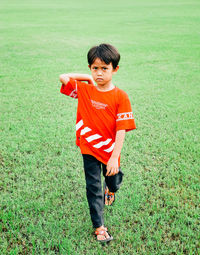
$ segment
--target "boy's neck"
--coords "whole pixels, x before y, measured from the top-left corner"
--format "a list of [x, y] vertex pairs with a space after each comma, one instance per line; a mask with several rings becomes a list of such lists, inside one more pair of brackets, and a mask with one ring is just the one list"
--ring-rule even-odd
[[97, 84], [96, 86], [99, 91], [109, 91], [113, 89], [115, 87], [111, 81], [109, 84], [101, 85], [102, 84]]

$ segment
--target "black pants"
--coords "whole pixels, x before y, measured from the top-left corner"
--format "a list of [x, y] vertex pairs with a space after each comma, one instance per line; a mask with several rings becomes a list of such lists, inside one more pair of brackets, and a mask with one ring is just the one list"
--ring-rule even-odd
[[83, 155], [84, 169], [85, 173], [86, 187], [86, 193], [90, 211], [90, 214], [94, 229], [95, 228], [97, 228], [103, 225], [104, 225], [103, 215], [104, 201], [104, 195], [102, 191], [101, 178], [101, 168], [103, 171], [103, 176], [105, 177], [105, 181], [108, 187], [111, 192], [116, 192], [119, 188], [120, 185], [122, 181], [123, 174], [121, 170], [119, 168], [119, 173], [113, 176], [105, 176], [106, 174], [107, 168], [106, 170], [106, 165], [97, 160], [96, 158], [90, 155], [84, 154]]

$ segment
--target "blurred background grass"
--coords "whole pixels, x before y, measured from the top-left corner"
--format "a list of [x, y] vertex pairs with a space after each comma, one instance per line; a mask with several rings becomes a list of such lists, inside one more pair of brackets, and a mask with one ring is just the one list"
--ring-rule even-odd
[[[0, 42], [0, 76], [1, 108], [0, 199], [0, 254], [191, 254], [199, 254], [199, 128], [200, 124], [199, 113], [200, 102], [199, 83], [199, 37], [200, 5], [199, 1], [180, 0], [164, 2], [160, 0], [88, 1], [50, 1], [1, 1]], [[69, 72], [89, 73], [86, 57], [89, 47], [106, 41], [116, 46], [121, 53], [120, 70], [114, 78], [115, 85], [126, 91], [130, 97], [136, 121], [137, 130], [127, 134], [122, 154], [122, 167], [125, 174], [124, 182], [117, 196], [117, 200], [114, 207], [105, 209], [105, 222], [115, 239], [108, 247], [99, 245], [93, 236], [85, 193], [85, 183], [81, 156], [75, 145], [75, 123], [77, 102], [60, 94], [59, 74]]]

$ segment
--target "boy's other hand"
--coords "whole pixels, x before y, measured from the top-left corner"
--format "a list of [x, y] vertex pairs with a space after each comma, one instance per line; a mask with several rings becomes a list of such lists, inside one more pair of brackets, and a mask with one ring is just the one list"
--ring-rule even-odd
[[118, 173], [119, 172], [118, 159], [117, 157], [113, 157], [111, 156], [107, 164], [107, 171], [106, 176], [112, 176]]

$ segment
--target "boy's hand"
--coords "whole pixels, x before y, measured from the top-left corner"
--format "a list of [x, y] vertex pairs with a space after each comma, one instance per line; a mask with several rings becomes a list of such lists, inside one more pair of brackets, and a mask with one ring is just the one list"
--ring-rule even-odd
[[118, 159], [117, 157], [113, 157], [111, 156], [107, 164], [107, 171], [106, 176], [112, 176], [118, 173], [119, 171], [118, 163]]
[[125, 136], [125, 130], [118, 130], [116, 134], [115, 145], [111, 156], [107, 164], [107, 171], [106, 176], [111, 176], [117, 174], [119, 172], [119, 168], [118, 161], [120, 155], [124, 140]]

